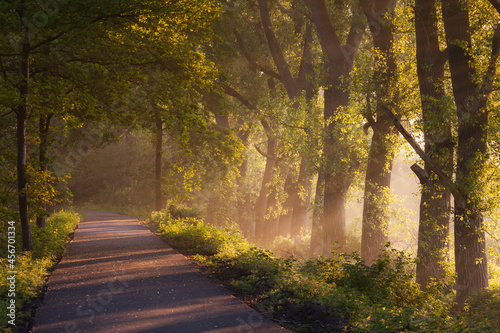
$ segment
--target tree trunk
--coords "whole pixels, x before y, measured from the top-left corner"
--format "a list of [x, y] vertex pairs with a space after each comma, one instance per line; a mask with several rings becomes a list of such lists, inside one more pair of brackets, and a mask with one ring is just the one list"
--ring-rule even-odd
[[267, 143], [266, 164], [261, 186], [260, 192], [255, 205], [256, 224], [255, 227], [255, 238], [258, 242], [263, 239], [265, 231], [267, 227], [265, 217], [267, 213], [268, 201], [268, 197], [270, 193], [270, 189], [269, 187], [276, 165], [277, 159], [273, 158], [276, 153], [277, 139], [272, 130], [267, 122], [262, 121], [264, 127], [268, 138]]
[[[237, 218], [238, 224], [243, 233], [248, 237], [251, 233], [252, 228], [251, 221], [251, 200], [250, 193], [246, 187], [244, 181], [246, 179], [248, 167], [248, 155], [246, 151], [242, 162], [239, 168], [239, 176], [236, 181], [238, 190], [237, 203]], [[238, 135], [242, 142], [245, 147], [249, 147], [248, 146], [249, 131], [245, 130]]]
[[[40, 138], [39, 151], [39, 170], [44, 173], [46, 173], [48, 169], [47, 167], [48, 161], [48, 139], [50, 123], [52, 116], [50, 115], [41, 115], [39, 121], [39, 134]], [[46, 227], [46, 221], [47, 203], [43, 201], [40, 208], [39, 216], [37, 216], [36, 221], [37, 226], [42, 229]]]
[[314, 207], [311, 230], [310, 252], [311, 256], [322, 252], [323, 248], [323, 224], [322, 220], [323, 216], [323, 206], [324, 184], [324, 172], [320, 171], [318, 175], [316, 190], [315, 194]]
[[[333, 247], [344, 247], [346, 242], [345, 225], [345, 209], [346, 195], [354, 177], [354, 168], [349, 164], [353, 161], [345, 161], [339, 157], [339, 152], [347, 153], [348, 147], [345, 147], [337, 137], [337, 127], [343, 124], [331, 120], [339, 109], [348, 105], [349, 90], [341, 88], [340, 83], [335, 81], [333, 88], [326, 88], [324, 94], [325, 101], [324, 108], [324, 116], [326, 125], [326, 137], [324, 147], [324, 161], [325, 165], [323, 201], [323, 215], [322, 219], [323, 227], [323, 247], [322, 252], [324, 256], [329, 256]], [[341, 80], [342, 75], [338, 75], [337, 80]]]
[[163, 122], [161, 118], [159, 105], [156, 105], [156, 101], [152, 101], [152, 106], [154, 114], [156, 127], [155, 136], [155, 186], [155, 210], [159, 211], [163, 209], [162, 188], [162, 160], [163, 138]]
[[367, 265], [371, 265], [378, 257], [387, 242], [386, 231], [389, 219], [388, 209], [390, 203], [387, 196], [390, 189], [391, 173], [394, 153], [387, 139], [389, 132], [384, 130], [374, 130], [367, 166], [365, 181], [365, 190], [363, 208], [362, 228], [361, 251], [361, 258]]
[[391, 120], [383, 110], [381, 105], [397, 105], [397, 69], [393, 44], [393, 20], [396, 1], [382, 0], [371, 1], [363, 0], [359, 2], [369, 23], [374, 46], [376, 50], [374, 80], [376, 96], [377, 96], [376, 121], [368, 113], [369, 121], [373, 130], [372, 142], [368, 158], [365, 185], [362, 226], [361, 257], [368, 266], [376, 259], [387, 241], [386, 234], [389, 219], [388, 210], [390, 203], [386, 197], [390, 189], [391, 174], [394, 157], [394, 145], [397, 133], [391, 125]]
[[262, 242], [267, 245], [271, 244], [278, 235], [279, 223], [279, 215], [272, 210], [277, 207], [277, 191], [275, 188], [271, 188], [268, 197], [266, 210], [266, 214], [264, 220], [265, 228], [263, 232]]
[[28, 251], [32, 251], [33, 247], [28, 205], [27, 182], [26, 157], [26, 123], [28, 112], [29, 80], [30, 78], [30, 65], [29, 61], [30, 53], [30, 34], [28, 26], [24, 23], [23, 28], [23, 32], [21, 56], [21, 72], [22, 80], [19, 88], [20, 98], [20, 103], [17, 109], [17, 177], [19, 210], [22, 232], [23, 250]]
[[324, 218], [323, 227], [323, 237], [322, 241], [323, 245], [322, 250], [322, 255], [326, 257], [331, 256], [333, 249], [338, 248], [341, 250], [345, 245], [346, 241], [345, 230], [345, 194], [340, 191], [331, 191], [333, 192], [325, 193], [324, 198], [326, 204], [324, 207], [323, 220]]
[[[482, 203], [480, 178], [482, 178], [483, 168], [486, 159], [487, 143], [488, 114], [485, 107], [490, 91], [483, 91], [478, 83], [474, 81], [476, 74], [472, 66], [472, 60], [469, 51], [471, 47], [471, 41], [468, 11], [461, 0], [442, 0], [442, 8], [453, 91], [458, 119], [458, 138], [456, 184], [464, 200], [455, 203], [455, 239], [456, 281], [457, 303], [461, 307], [469, 295], [480, 291], [488, 286], [487, 265], [485, 249], [485, 236], [483, 228], [483, 218], [480, 207]], [[498, 57], [498, 49], [492, 49], [492, 56]]]
[[[425, 152], [439, 168], [448, 174], [453, 173], [453, 166], [454, 146], [449, 115], [443, 105], [444, 95], [444, 66], [446, 58], [439, 48], [436, 0], [415, 0], [415, 17], [417, 69], [421, 97]], [[451, 201], [451, 193], [436, 176], [419, 179], [422, 185], [421, 196], [417, 254], [418, 260], [416, 272], [417, 281], [424, 291], [430, 279], [442, 280], [445, 276], [445, 271], [442, 263], [446, 260], [447, 256]], [[431, 175], [431, 167], [426, 162], [425, 167], [426, 176]]]

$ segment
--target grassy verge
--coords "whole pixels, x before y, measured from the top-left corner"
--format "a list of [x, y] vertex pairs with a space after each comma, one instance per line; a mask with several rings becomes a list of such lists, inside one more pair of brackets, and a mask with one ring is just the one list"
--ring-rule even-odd
[[470, 301], [468, 311], [457, 316], [452, 314], [453, 294], [443, 292], [444, 288], [437, 284], [427, 292], [420, 291], [413, 274], [414, 263], [402, 252], [388, 249], [382, 252], [372, 267], [366, 267], [357, 254], [335, 254], [330, 258], [315, 258], [299, 261], [293, 257], [277, 258], [272, 253], [250, 245], [236, 229], [219, 230], [194, 217], [173, 216], [169, 211], [155, 212], [145, 224], [181, 252], [189, 254], [210, 274], [218, 278], [238, 296], [276, 321], [297, 332], [500, 332], [500, 290], [494, 289]]
[[[55, 214], [48, 219], [46, 228], [42, 230], [33, 224], [32, 229], [34, 250], [30, 253], [20, 251], [21, 242], [19, 229], [16, 233], [16, 245], [17, 249], [15, 267], [15, 306], [16, 310], [15, 327], [9, 324], [8, 310], [7, 306], [12, 298], [9, 294], [10, 289], [7, 277], [11, 277], [7, 253], [7, 246], [2, 246], [0, 260], [0, 331], [5, 332], [28, 332], [30, 321], [34, 311], [38, 305], [48, 277], [50, 273], [62, 256], [65, 246], [70, 239], [70, 235], [79, 223], [80, 217], [75, 213], [62, 211]], [[2, 232], [2, 244], [7, 244], [6, 232]], [[1, 227], [7, 230], [7, 225]]]

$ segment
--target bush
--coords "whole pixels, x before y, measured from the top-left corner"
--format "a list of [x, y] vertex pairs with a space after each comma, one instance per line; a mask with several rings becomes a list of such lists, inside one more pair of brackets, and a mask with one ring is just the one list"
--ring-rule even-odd
[[[189, 254], [196, 254], [208, 256], [213, 256], [219, 254], [219, 256], [228, 255], [236, 250], [243, 241], [243, 237], [239, 231], [235, 229], [230, 229], [222, 230], [206, 223], [202, 219], [195, 217], [174, 217], [170, 209], [167, 211], [153, 212], [150, 220], [145, 223], [158, 234], [166, 238], [173, 247], [180, 249]], [[178, 216], [185, 216], [179, 213], [175, 208], [174, 213], [178, 213]], [[183, 212], [190, 212], [186, 208]]]
[[[26, 323], [30, 320], [32, 312], [32, 306], [36, 305], [36, 300], [42, 294], [42, 290], [50, 273], [51, 270], [62, 255], [65, 247], [69, 239], [69, 235], [75, 228], [79, 221], [79, 216], [75, 213], [62, 211], [48, 218], [46, 228], [41, 230], [34, 224], [32, 224], [34, 250], [31, 253], [27, 252], [17, 252], [15, 265], [16, 275], [16, 326], [15, 331], [26, 331]], [[8, 326], [7, 305], [10, 299], [8, 296], [9, 287], [7, 283], [8, 271], [9, 272], [7, 258], [4, 254], [0, 260], [0, 318], [0, 329], [4, 332], [12, 332], [12, 327]], [[20, 241], [16, 244], [21, 244]]]
[[[330, 258], [313, 258], [301, 263], [287, 253], [287, 259], [275, 257], [272, 252], [252, 246], [236, 230], [220, 229], [206, 224], [199, 218], [173, 218], [169, 211], [154, 213], [148, 224], [158, 231], [173, 246], [195, 255], [195, 259], [203, 264], [203, 268], [220, 279], [238, 295], [258, 309], [274, 317], [277, 321], [289, 325], [296, 332], [492, 332], [500, 332], [498, 321], [500, 317], [500, 290], [492, 291], [471, 301], [469, 312], [459, 317], [452, 316], [453, 295], [437, 284], [426, 292], [421, 291], [414, 277], [414, 261], [404, 252], [386, 248], [371, 267], [364, 264], [356, 252], [348, 254], [334, 252]], [[281, 237], [274, 244], [286, 250], [294, 249], [295, 244], [291, 238]]]
[[36, 258], [45, 258], [50, 257], [54, 259], [59, 259], [63, 252], [69, 236], [77, 226], [80, 220], [78, 215], [71, 212], [61, 211], [54, 215], [48, 220], [45, 228], [41, 229], [34, 225], [32, 226], [33, 240], [33, 256]]

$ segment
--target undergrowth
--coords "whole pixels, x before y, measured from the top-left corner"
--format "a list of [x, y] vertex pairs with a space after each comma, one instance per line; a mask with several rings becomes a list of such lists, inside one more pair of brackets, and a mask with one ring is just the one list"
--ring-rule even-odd
[[[0, 331], [5, 332], [26, 332], [34, 309], [42, 293], [50, 272], [61, 257], [70, 235], [79, 223], [80, 217], [74, 212], [61, 211], [48, 218], [46, 227], [42, 230], [32, 223], [33, 252], [21, 252], [21, 233], [19, 228], [16, 233], [16, 245], [15, 282], [16, 316], [15, 320], [16, 326], [12, 327], [8, 322], [7, 307], [10, 298], [8, 294], [9, 288], [7, 279], [10, 275], [7, 259], [7, 246], [2, 246], [0, 250], [0, 319]], [[7, 233], [3, 229], [7, 230], [6, 225], [2, 225], [2, 244], [7, 244], [6, 237]]]
[[[430, 286], [426, 292], [421, 291], [414, 278], [414, 262], [404, 252], [386, 248], [372, 266], [366, 266], [357, 253], [346, 254], [333, 252], [330, 258], [297, 259], [293, 256], [282, 258], [274, 256], [272, 252], [258, 248], [248, 243], [236, 228], [219, 229], [205, 223], [199, 218], [172, 214], [167, 211], [155, 212], [146, 224], [175, 248], [193, 257], [207, 273], [217, 277], [237, 295], [277, 322], [297, 332], [500, 332], [500, 290], [494, 289], [484, 293], [469, 301], [466, 312], [457, 315], [453, 315], [454, 295], [437, 283]], [[282, 244], [287, 240], [279, 240]]]

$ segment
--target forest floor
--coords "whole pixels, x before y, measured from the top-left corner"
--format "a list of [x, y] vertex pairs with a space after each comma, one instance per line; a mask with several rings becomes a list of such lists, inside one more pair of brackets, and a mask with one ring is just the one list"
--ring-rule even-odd
[[117, 214], [92, 211], [86, 211], [86, 216], [75, 232], [73, 241], [69, 243], [62, 259], [48, 281], [48, 289], [35, 317], [32, 332], [156, 332], [182, 333], [206, 332], [287, 332], [233, 296], [223, 287], [205, 276], [185, 257], [174, 250], [140, 224], [135, 218]]

